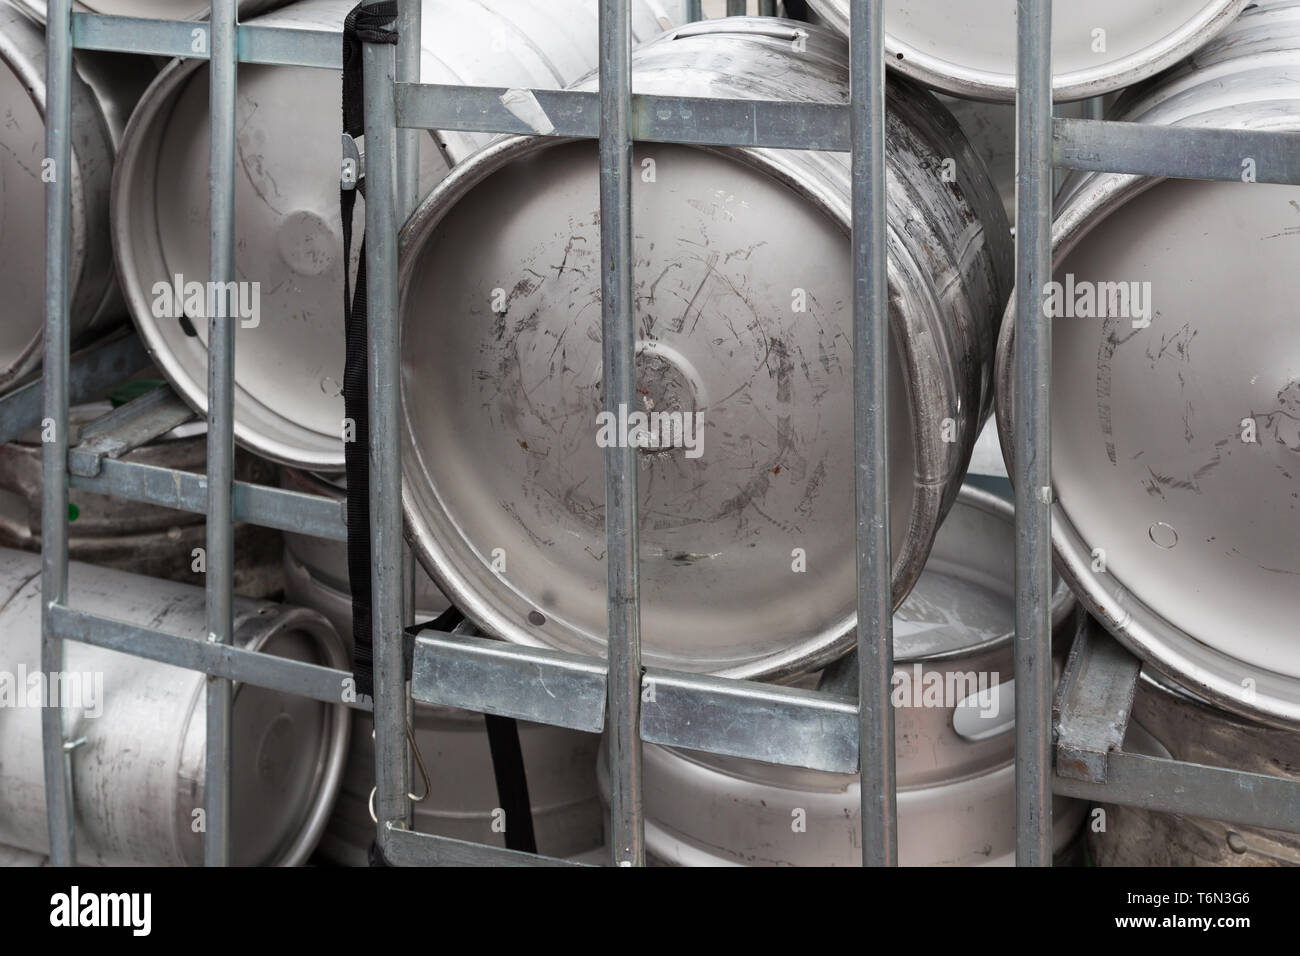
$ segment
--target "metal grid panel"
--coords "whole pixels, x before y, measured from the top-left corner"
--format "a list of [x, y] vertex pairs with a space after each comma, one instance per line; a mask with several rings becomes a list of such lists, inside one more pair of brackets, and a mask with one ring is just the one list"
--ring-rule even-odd
[[[888, 561], [885, 422], [884, 79], [882, 0], [853, 0], [852, 99], [849, 107], [632, 96], [626, 0], [601, 0], [601, 94], [534, 91], [562, 135], [600, 140], [604, 324], [609, 403], [632, 388], [629, 156], [633, 140], [853, 151], [855, 353], [874, 357], [855, 369], [861, 707], [840, 698], [754, 683], [640, 669], [638, 632], [635, 469], [622, 449], [606, 451], [611, 663], [427, 632], [414, 645], [413, 697], [590, 730], [610, 724], [614, 846], [617, 863], [639, 865], [644, 856], [639, 751], [642, 740], [836, 771], [863, 770], [864, 863], [896, 862]], [[233, 325], [212, 319], [208, 477], [125, 463], [97, 449], [77, 449], [72, 485], [209, 515], [208, 645], [116, 622], [67, 607], [68, 405], [143, 357], [132, 338], [69, 362], [70, 177], [58, 175], [48, 190], [44, 414], [57, 424], [43, 460], [43, 513], [47, 516], [43, 555], [42, 669], [59, 670], [63, 639], [92, 643], [209, 673], [206, 862], [228, 861], [229, 687], [234, 679], [333, 702], [345, 673], [230, 647], [231, 522], [236, 518], [335, 539], [345, 538], [342, 508], [321, 498], [232, 482]], [[1055, 792], [1297, 830], [1300, 784], [1278, 778], [1111, 752], [1085, 733], [1063, 737], [1057, 754], [1096, 754], [1091, 774], [1053, 777], [1050, 654], [1050, 324], [1040, 321], [1031, 295], [1019, 297], [1017, 348], [1017, 747], [1018, 863], [1050, 865], [1050, 797]], [[1050, 271], [1050, 185], [1053, 166], [1189, 178], [1238, 179], [1240, 150], [1276, 157], [1274, 182], [1300, 183], [1300, 134], [1154, 128], [1051, 118], [1050, 0], [1018, 0], [1019, 37], [1017, 278], [1020, 288], [1038, 288]], [[500, 90], [417, 84], [419, 3], [400, 4], [398, 48], [367, 46], [364, 54], [371, 201], [366, 204], [370, 284], [370, 410], [375, 434], [394, 438], [398, 416], [397, 227], [415, 206], [418, 128], [534, 133], [499, 107]], [[58, 171], [69, 169], [72, 47], [209, 58], [212, 62], [212, 277], [233, 272], [233, 125], [237, 62], [340, 67], [337, 34], [237, 26], [234, 0], [215, 0], [209, 25], [70, 14], [71, 0], [49, 0], [47, 150]], [[399, 442], [378, 441], [371, 461], [379, 841], [392, 863], [563, 863], [409, 831], [403, 576]], [[70, 765], [59, 708], [42, 712], [51, 855], [59, 865], [75, 861]], [[1097, 659], [1082, 649], [1072, 660], [1062, 687], [1098, 680], [1120, 696], [1136, 672], [1122, 657]], [[11, 438], [36, 421], [35, 385], [0, 402], [0, 437]], [[522, 668], [570, 691], [558, 705]], [[658, 118], [681, 113], [663, 106], [691, 106], [691, 124]], [[655, 706], [640, 708], [644, 681], [657, 686]], [[139, 418], [126, 414], [118, 425], [139, 427]]]

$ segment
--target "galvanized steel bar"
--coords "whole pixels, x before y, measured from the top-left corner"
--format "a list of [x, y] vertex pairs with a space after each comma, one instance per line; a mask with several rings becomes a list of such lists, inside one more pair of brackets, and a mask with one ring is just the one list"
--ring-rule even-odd
[[[104, 459], [99, 462], [99, 471], [93, 478], [72, 474], [70, 487], [197, 514], [206, 514], [208, 500], [207, 479], [204, 475], [134, 462]], [[343, 502], [319, 496], [243, 482], [235, 482], [233, 496], [233, 515], [236, 520], [271, 528], [338, 541], [346, 541], [346, 508]]]
[[[839, 104], [741, 100], [637, 94], [632, 97], [631, 134], [636, 141], [708, 145], [849, 151], [851, 138], [850, 108]], [[599, 134], [599, 94], [586, 91], [530, 90], [547, 119], [545, 124], [531, 124], [510, 111], [501, 100], [510, 90], [494, 87], [399, 84], [397, 88], [398, 126], [425, 129], [496, 132], [571, 138], [597, 138]]]
[[241, 63], [271, 65], [299, 66], [340, 71], [342, 65], [340, 34], [334, 31], [323, 30], [289, 29], [281, 27], [263, 26], [255, 23], [240, 26], [238, 31], [239, 57]]
[[372, 557], [372, 602], [375, 733], [377, 839], [382, 842], [390, 829], [408, 827], [410, 809], [403, 637], [401, 463], [398, 436], [400, 362], [397, 285], [397, 221], [394, 171], [395, 109], [394, 103], [395, 53], [393, 45], [368, 43], [363, 46], [365, 137], [367, 153], [366, 231], [368, 292], [370, 514]]
[[208, 58], [210, 49], [210, 32], [208, 23], [183, 20], [176, 21], [83, 13], [73, 14], [72, 25], [73, 42], [76, 48], [112, 52], [123, 52], [166, 57]]
[[[233, 386], [236, 323], [215, 291], [236, 279], [235, 254], [235, 159], [236, 141], [237, 25], [236, 0], [214, 0], [211, 10], [210, 91], [211, 140], [210, 145], [210, 289], [207, 300], [208, 322], [208, 387], [206, 567], [205, 578], [208, 641], [219, 646], [233, 643], [234, 517], [232, 503], [234, 477]], [[209, 676], [206, 697], [205, 808], [204, 861], [207, 866], [226, 866], [230, 860], [230, 792], [232, 683], [227, 679]]]
[[760, 16], [775, 17], [777, 14], [777, 0], [760, 0], [759, 9]]
[[[399, 36], [396, 66], [396, 79], [403, 83], [419, 83], [420, 77], [422, 0], [399, 0], [397, 30]], [[419, 166], [420, 144], [423, 134], [418, 130], [400, 129], [397, 134], [397, 219], [403, 223], [414, 210], [419, 199]]]
[[1014, 476], [1016, 497], [1016, 765], [1017, 865], [1050, 866], [1052, 862], [1051, 779], [1051, 713], [1052, 691], [1051, 632], [1051, 468], [1050, 413], [1051, 326], [1042, 313], [1040, 292], [1051, 275], [1052, 143], [1051, 0], [1018, 0], [1017, 191], [1016, 238], [1015, 444]]
[[[68, 590], [68, 483], [66, 469], [69, 420], [69, 293], [71, 245], [71, 191], [72, 179], [71, 112], [72, 62], [70, 0], [49, 0], [47, 8], [46, 123], [46, 154], [53, 162], [54, 180], [46, 184], [46, 269], [44, 349], [44, 405], [42, 475], [42, 613], [41, 670], [48, 678], [62, 670], [63, 648], [50, 620], [55, 608], [66, 603]], [[65, 750], [63, 708], [46, 705], [42, 710], [43, 762], [50, 852], [53, 865], [68, 866], [75, 864], [75, 813], [71, 775], [71, 754]]]
[[385, 831], [385, 858], [391, 865], [410, 866], [485, 866], [508, 867], [570, 867], [588, 865], [568, 860], [527, 853], [430, 834], [389, 827]]
[[[206, 22], [178, 21], [82, 13], [73, 13], [73, 43], [76, 48], [93, 50], [207, 60], [210, 55], [210, 28]], [[239, 62], [308, 67], [339, 70], [342, 65], [339, 33], [334, 31], [282, 28], [254, 24], [238, 27], [236, 36]]]
[[702, 0], [686, 0], [686, 18], [687, 22], [696, 22], [703, 19], [702, 6]]
[[1107, 782], [1110, 756], [1121, 749], [1131, 716], [1141, 670], [1141, 662], [1107, 634], [1095, 620], [1085, 616], [1083, 626], [1078, 629], [1054, 701], [1056, 773], [1064, 777], [1098, 783]]
[[1300, 780], [1202, 765], [1194, 763], [1126, 753], [1115, 753], [1110, 755], [1106, 783], [1095, 783], [1056, 776], [1052, 782], [1056, 793], [1093, 802], [1110, 803], [1156, 811], [1217, 820], [1228, 823], [1300, 833]]
[[747, 0], [726, 0], [726, 16], [744, 16], [747, 12]]
[[[608, 608], [608, 745], [610, 765], [611, 849], [615, 865], [644, 866], [644, 817], [640, 734], [641, 668], [638, 564], [637, 449], [615, 446], [604, 449], [605, 466]], [[599, 11], [600, 47], [600, 122], [599, 153], [601, 232], [604, 409], [615, 416], [635, 408], [636, 338], [633, 291], [631, 72], [630, 0], [601, 0]]]
[[1185, 128], [1147, 124], [1074, 119], [1056, 119], [1053, 134], [1053, 160], [1059, 165], [1074, 169], [1175, 178], [1242, 182], [1244, 160], [1253, 158], [1256, 183], [1300, 184], [1300, 133], [1227, 129]]
[[[267, 688], [332, 704], [344, 703], [343, 692], [352, 673], [305, 662], [258, 652], [239, 647], [204, 641], [103, 617], [86, 611], [57, 606], [51, 616], [53, 631], [62, 638], [109, 649], [239, 682]], [[363, 698], [349, 706], [368, 710]]]
[[[99, 343], [72, 356], [68, 376], [69, 403], [73, 404], [95, 397], [149, 365], [148, 355], [134, 332], [119, 336], [106, 343]], [[0, 398], [0, 445], [12, 441], [39, 425], [43, 416], [44, 380], [36, 380]]]
[[888, 492], [887, 403], [888, 356], [890, 347], [887, 280], [884, 55], [883, 6], [881, 0], [853, 0], [850, 9], [853, 222], [852, 247], [854, 266], [854, 423], [856, 456], [857, 630], [859, 673], [859, 753], [863, 864], [888, 867], [897, 864], [896, 770], [893, 708], [889, 700], [893, 669], [890, 513]]

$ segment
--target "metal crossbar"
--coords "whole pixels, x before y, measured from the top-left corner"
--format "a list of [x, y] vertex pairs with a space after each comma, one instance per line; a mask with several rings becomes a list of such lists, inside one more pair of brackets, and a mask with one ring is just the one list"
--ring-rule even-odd
[[[627, 449], [606, 450], [610, 662], [426, 630], [407, 648], [404, 613], [398, 385], [397, 232], [417, 200], [418, 129], [539, 134], [500, 106], [501, 89], [418, 84], [420, 3], [406, 0], [399, 5], [399, 47], [367, 45], [364, 51], [369, 179], [366, 213], [370, 307], [371, 488], [378, 842], [390, 863], [548, 865], [566, 862], [411, 832], [406, 728], [408, 657], [412, 698], [609, 734], [612, 850], [619, 865], [645, 862], [640, 747], [643, 741], [862, 776], [863, 860], [870, 865], [897, 862], [893, 713], [887, 698], [892, 675], [885, 388], [886, 327], [883, 0], [852, 0], [851, 103], [847, 106], [632, 95], [627, 0], [600, 0], [600, 93], [533, 91], [556, 128], [549, 135], [595, 139], [600, 144], [605, 402], [629, 401], [634, 380], [629, 151], [633, 141], [852, 151], [860, 706], [847, 699], [772, 685], [640, 668], [635, 466]], [[132, 337], [70, 360], [68, 322], [72, 52], [75, 47], [211, 60], [211, 273], [217, 282], [233, 274], [235, 89], [238, 62], [340, 68], [338, 34], [237, 25], [235, 0], [214, 0], [208, 24], [73, 14], [70, 0], [48, 0], [47, 152], [59, 173], [48, 187], [43, 416], [56, 424], [43, 458], [42, 669], [60, 670], [63, 640], [80, 641], [208, 673], [205, 862], [229, 862], [230, 686], [236, 680], [335, 703], [346, 673], [232, 647], [232, 521], [241, 520], [336, 540], [346, 538], [343, 506], [323, 498], [233, 481], [233, 323], [211, 319], [207, 476], [121, 461], [116, 455], [181, 413], [163, 395], [95, 427], [96, 441], [70, 448], [68, 406], [141, 366], [144, 355]], [[1050, 636], [1050, 324], [1041, 320], [1032, 294], [1017, 297], [1015, 480], [1017, 491], [1017, 863], [1050, 866], [1052, 792], [1300, 832], [1300, 782], [1119, 752], [1137, 668], [1096, 640], [1074, 654], [1062, 686], [1061, 738], [1054, 753]], [[1269, 181], [1300, 183], [1300, 135], [1163, 128], [1052, 118], [1050, 0], [1019, 0], [1017, 288], [1039, 289], [1051, 271], [1051, 180], [1054, 166], [1186, 178], [1238, 180], [1240, 155], [1271, 156]], [[208, 516], [207, 643], [110, 620], [67, 605], [68, 485]], [[74, 800], [61, 709], [45, 708], [42, 721], [51, 856], [57, 865], [75, 862]], [[0, 439], [10, 440], [39, 421], [35, 385], [0, 401]], [[1114, 701], [1114, 718], [1079, 701]], [[688, 14], [700, 18], [699, 0], [688, 0]]]

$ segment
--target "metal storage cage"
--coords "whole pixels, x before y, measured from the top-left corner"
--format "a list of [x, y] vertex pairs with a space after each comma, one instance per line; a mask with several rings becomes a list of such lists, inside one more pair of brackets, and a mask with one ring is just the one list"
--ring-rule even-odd
[[[541, 134], [501, 106], [501, 89], [421, 85], [417, 79], [420, 4], [399, 2], [397, 47], [367, 44], [364, 51], [368, 156], [369, 410], [377, 440], [370, 449], [376, 694], [377, 842], [393, 864], [555, 864], [563, 861], [412, 832], [408, 828], [407, 667], [411, 698], [588, 731], [609, 727], [613, 862], [621, 866], [644, 863], [640, 747], [646, 741], [808, 768], [862, 774], [863, 862], [873, 865], [896, 863], [894, 720], [889, 698], [892, 663], [885, 427], [886, 326], [883, 3], [853, 0], [850, 106], [632, 96], [627, 0], [600, 0], [600, 93], [534, 91], [553, 128]], [[855, 375], [860, 707], [809, 691], [641, 667], [634, 448], [606, 448], [609, 662], [425, 629], [410, 648], [405, 637], [398, 389], [397, 234], [416, 201], [415, 154], [419, 129], [450, 129], [597, 139], [600, 151], [606, 409], [631, 402], [634, 380], [631, 280], [631, 149], [633, 141], [852, 151]], [[351, 674], [232, 647], [232, 521], [241, 520], [336, 540], [346, 538], [344, 510], [337, 501], [233, 481], [233, 320], [211, 318], [207, 476], [129, 463], [119, 457], [192, 415], [167, 389], [136, 400], [107, 416], [74, 448], [68, 438], [69, 402], [143, 364], [143, 352], [132, 337], [71, 358], [68, 325], [72, 50], [78, 48], [209, 59], [211, 66], [211, 279], [232, 278], [237, 63], [341, 68], [338, 34], [238, 26], [235, 0], [214, 0], [210, 22], [168, 22], [72, 13], [70, 0], [49, 0], [47, 152], [57, 173], [48, 188], [44, 378], [0, 402], [0, 441], [43, 420], [49, 437], [44, 450], [42, 671], [58, 671], [64, 640], [81, 641], [204, 672], [208, 680], [205, 859], [210, 866], [229, 862], [230, 687], [237, 680], [337, 704]], [[1300, 832], [1300, 781], [1120, 752], [1139, 669], [1136, 660], [1095, 630], [1082, 629], [1054, 702], [1049, 646], [1051, 628], [1050, 323], [1039, 320], [1035, 296], [1018, 297], [1015, 463], [1018, 592], [1016, 618], [1017, 860], [1020, 865], [1051, 865], [1051, 795], [1059, 794]], [[1040, 289], [1051, 272], [1051, 192], [1054, 167], [1230, 181], [1239, 179], [1241, 156], [1257, 157], [1260, 182], [1300, 184], [1300, 134], [1163, 128], [1052, 117], [1050, 0], [1019, 0], [1017, 288]], [[207, 643], [109, 620], [68, 604], [68, 485], [207, 515]], [[50, 848], [57, 865], [77, 860], [70, 769], [79, 742], [66, 738], [62, 710], [47, 706], [42, 715]]]

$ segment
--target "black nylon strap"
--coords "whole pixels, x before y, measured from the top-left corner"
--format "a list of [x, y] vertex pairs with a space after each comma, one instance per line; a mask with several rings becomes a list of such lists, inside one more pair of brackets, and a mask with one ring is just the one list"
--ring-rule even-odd
[[505, 843], [507, 849], [536, 854], [537, 848], [523, 756], [516, 721], [512, 718], [485, 714], [488, 738], [501, 808], [505, 811]]
[[[341, 189], [340, 200], [344, 250], [345, 293], [344, 298], [346, 349], [343, 391], [346, 416], [354, 424], [353, 440], [344, 442], [347, 486], [348, 567], [353, 613], [353, 666], [357, 693], [374, 697], [369, 482], [368, 348], [366, 248], [362, 240], [354, 294], [349, 278], [356, 193], [363, 188], [359, 170], [355, 189]], [[507, 821], [505, 840], [508, 849], [537, 853], [525, 768], [515, 719], [485, 714], [489, 743], [499, 799]], [[345, 18], [343, 37], [342, 132], [354, 138], [365, 135], [363, 52], [363, 43], [397, 44], [398, 34], [388, 27], [397, 16], [397, 4], [391, 0], [367, 6], [359, 3]], [[430, 625], [436, 630], [449, 630], [463, 618], [453, 607]], [[371, 846], [370, 865], [381, 866], [386, 864], [378, 846]]]
[[[373, 652], [369, 486], [368, 343], [366, 275], [366, 248], [362, 240], [354, 295], [349, 278], [355, 201], [360, 181], [355, 189], [341, 189], [340, 200], [344, 249], [345, 293], [344, 301], [346, 348], [343, 390], [346, 417], [353, 425], [351, 440], [345, 440], [345, 467], [347, 483], [348, 568], [353, 612], [353, 666], [357, 694], [373, 696]], [[398, 34], [387, 27], [397, 16], [397, 3], [390, 1], [371, 5], [358, 4], [345, 18], [343, 35], [342, 132], [355, 138], [364, 135], [364, 78], [362, 68], [362, 48], [364, 43], [396, 44]]]

